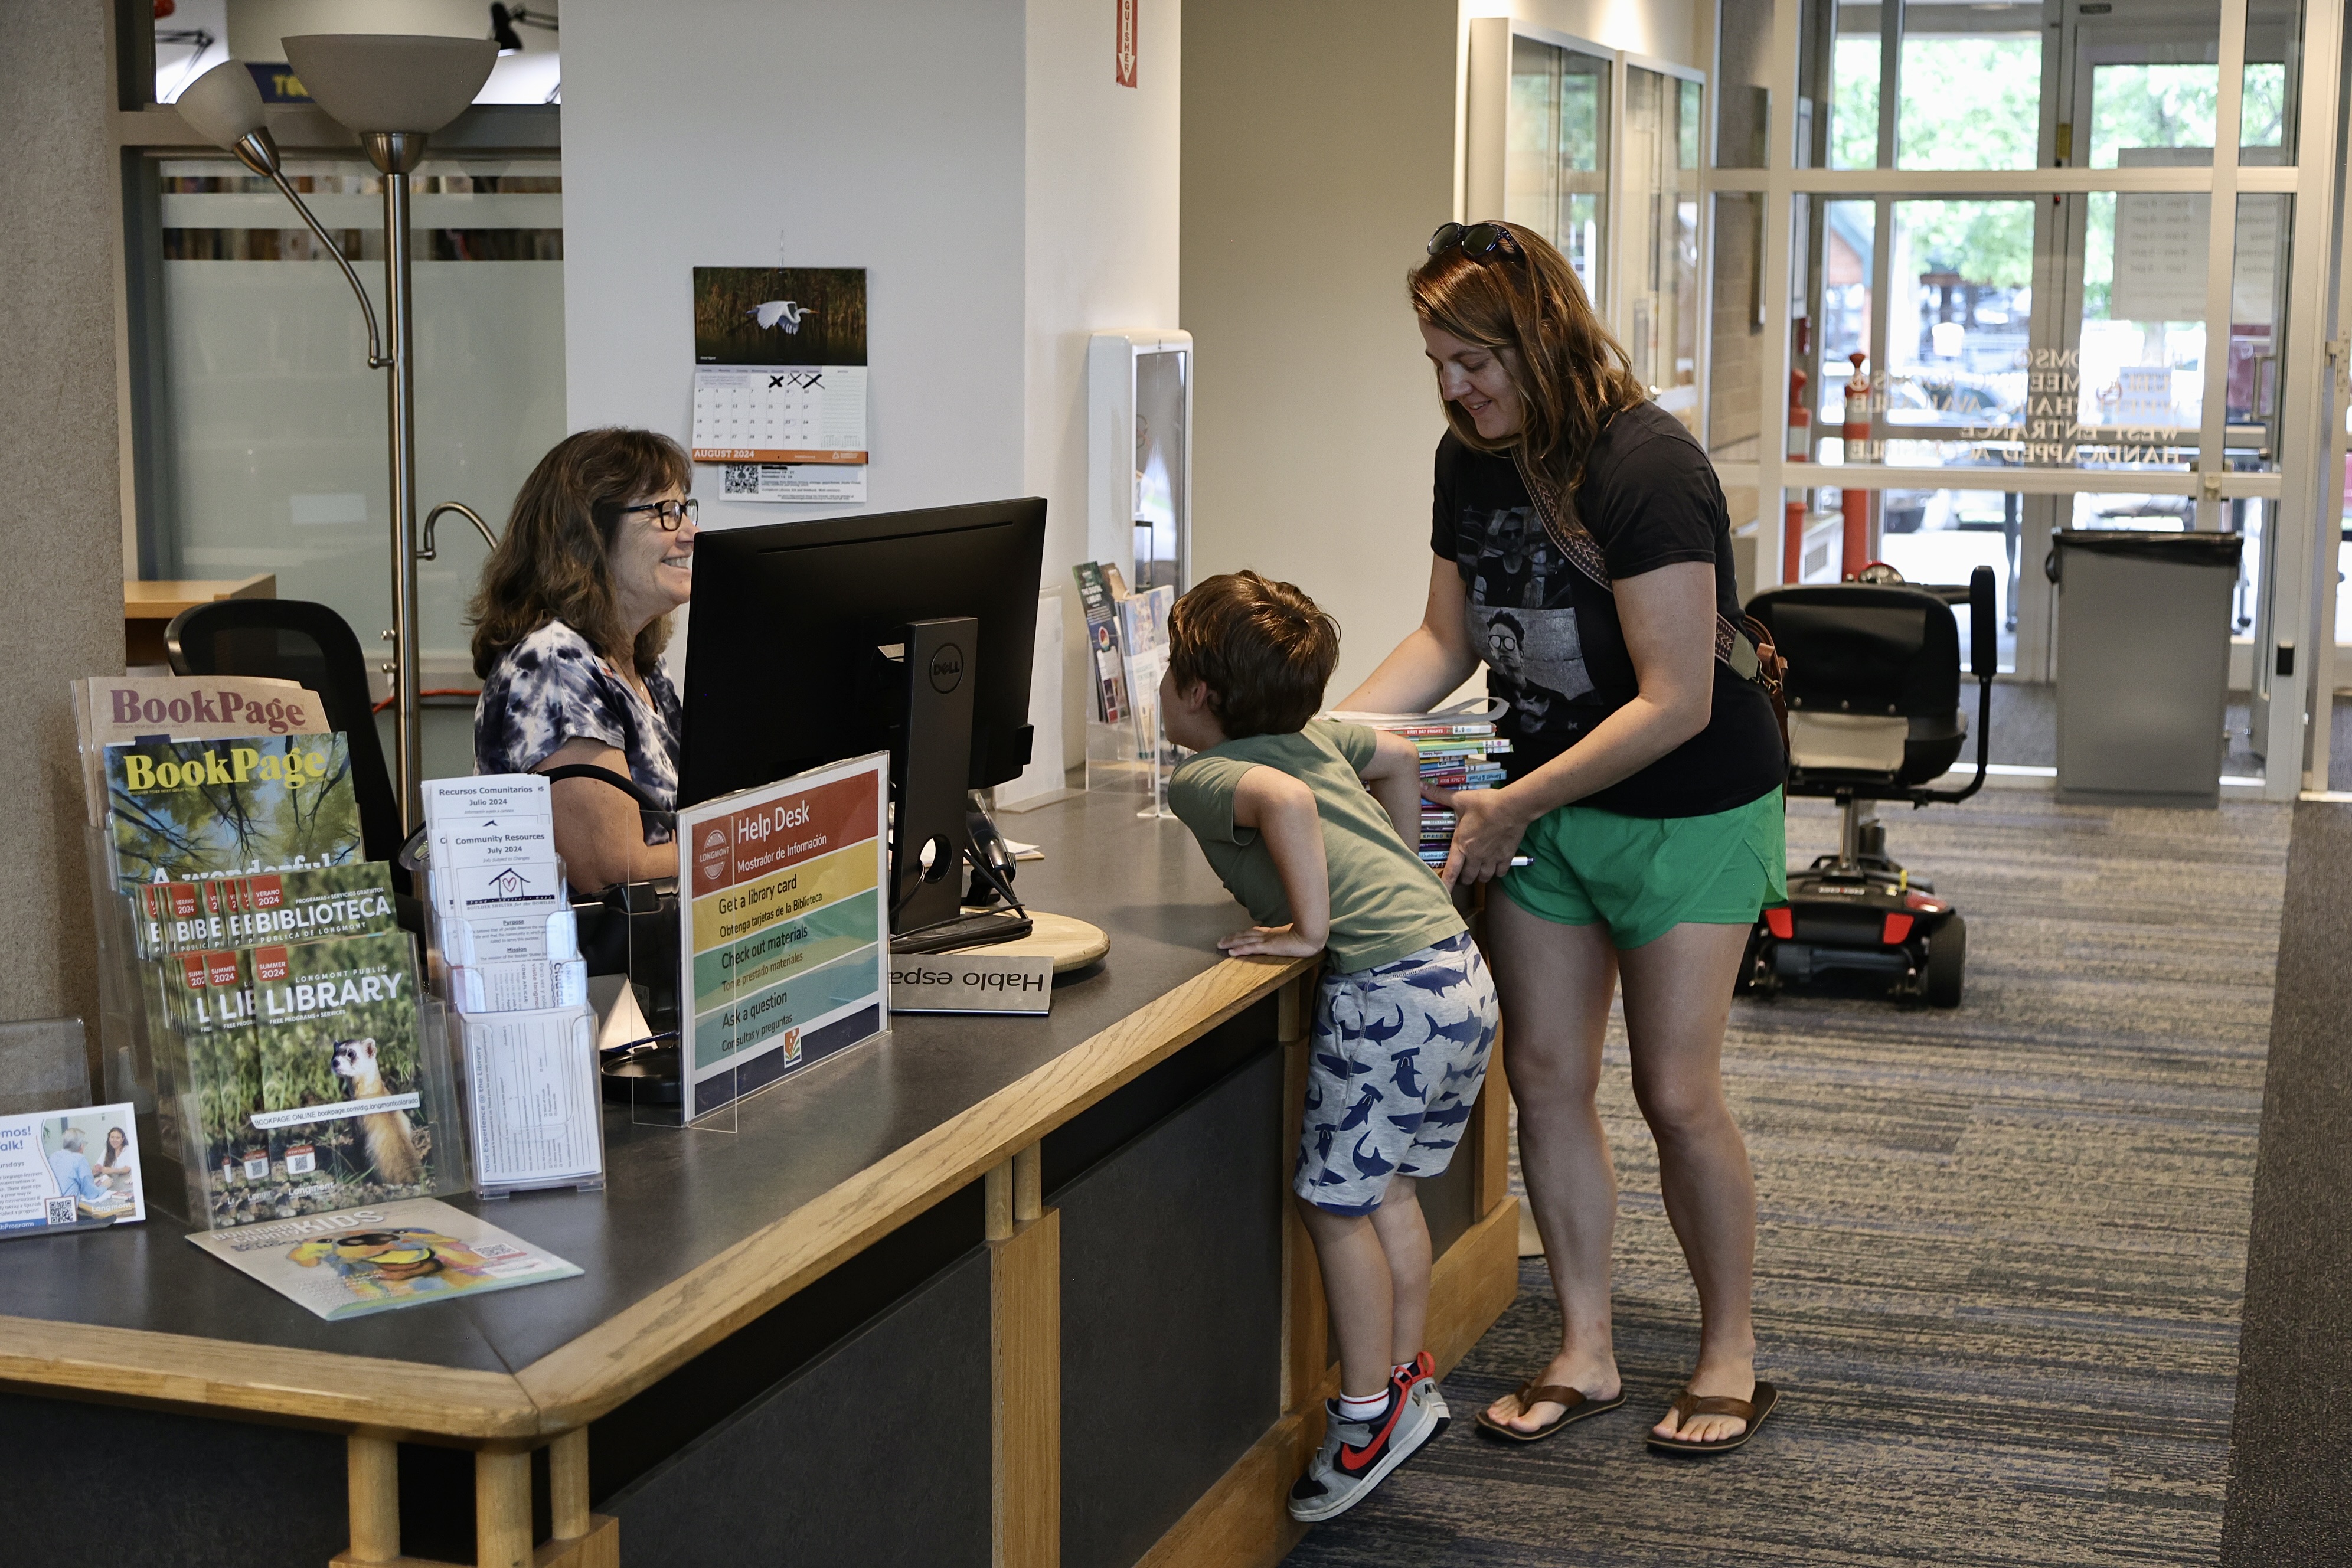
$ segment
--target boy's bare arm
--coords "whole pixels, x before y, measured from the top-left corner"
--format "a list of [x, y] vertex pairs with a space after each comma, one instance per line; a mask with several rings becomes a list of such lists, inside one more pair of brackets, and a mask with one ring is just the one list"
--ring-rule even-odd
[[1328, 938], [1329, 920], [1328, 876], [1319, 815], [1311, 791], [1305, 784], [1274, 768], [1259, 764], [1244, 774], [1234, 795], [1234, 815], [1236, 825], [1256, 829], [1273, 859], [1295, 919], [1290, 925], [1278, 928], [1253, 927], [1220, 941], [1220, 949], [1232, 955], [1310, 956], [1322, 951]]
[[1407, 847], [1416, 847], [1419, 843], [1421, 805], [1419, 751], [1411, 739], [1385, 731], [1376, 731], [1376, 750], [1360, 775], [1391, 821]]

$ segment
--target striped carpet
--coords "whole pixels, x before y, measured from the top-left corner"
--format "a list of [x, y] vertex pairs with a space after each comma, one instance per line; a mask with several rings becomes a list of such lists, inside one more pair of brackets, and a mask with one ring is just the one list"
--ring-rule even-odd
[[[1647, 1454], [1641, 1436], [1696, 1351], [1696, 1299], [1660, 1204], [1654, 1152], [1630, 1097], [1621, 1029], [1613, 1026], [1601, 1101], [1622, 1184], [1615, 1288], [1618, 1347], [1629, 1405], [1529, 1448], [1487, 1442], [1465, 1416], [1541, 1366], [1555, 1341], [1556, 1309], [1539, 1261], [1523, 1263], [1521, 1297], [1447, 1381], [1455, 1426], [1352, 1513], [1311, 1531], [1287, 1560], [1297, 1568], [1600, 1563], [2002, 1564], [2213, 1563], [2218, 1552], [2289, 808], [2234, 803], [2215, 813], [2062, 808], [2040, 793], [1994, 790], [1962, 806], [1890, 814], [1890, 850], [1958, 901], [1969, 922], [1969, 988], [1962, 1009], [1941, 1014], [1861, 999], [1790, 999], [1736, 1008], [1726, 1077], [1758, 1171], [1762, 1219], [1757, 1286], [1761, 1370], [1785, 1392], [1766, 1432], [1739, 1455], [1696, 1462]], [[1806, 858], [1834, 844], [1832, 808], [1799, 801], [1790, 814], [1791, 855]]]

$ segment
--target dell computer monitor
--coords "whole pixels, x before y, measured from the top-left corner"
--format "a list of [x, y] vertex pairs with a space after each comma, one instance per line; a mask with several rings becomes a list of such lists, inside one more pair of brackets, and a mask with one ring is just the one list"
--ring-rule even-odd
[[685, 731], [677, 804], [681, 808], [856, 754], [903, 749], [904, 676], [881, 650], [901, 645], [909, 622], [967, 616], [978, 621], [969, 787], [984, 788], [1013, 779], [1029, 761], [1031, 732], [1027, 715], [1047, 504], [1040, 498], [702, 532], [698, 539], [683, 702]]

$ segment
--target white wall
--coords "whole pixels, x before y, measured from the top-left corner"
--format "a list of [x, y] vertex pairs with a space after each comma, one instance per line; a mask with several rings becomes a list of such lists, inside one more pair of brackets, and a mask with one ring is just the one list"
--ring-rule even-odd
[[1086, 359], [1088, 333], [1107, 328], [1177, 327], [1181, 13], [1178, 0], [1146, 0], [1139, 6], [1137, 87], [1118, 86], [1113, 72], [1115, 7], [1107, 0], [1030, 0], [1027, 61], [1026, 488], [1049, 498], [1048, 581], [1068, 582], [1070, 567], [1086, 554]]
[[[1459, 0], [1465, 40], [1470, 17], [1504, 16], [1607, 46], [1712, 72], [1712, 64], [1702, 58], [1715, 0]], [[1728, 5], [1766, 4], [1768, 0], [1725, 0]]]
[[[1178, 0], [1141, 5], [1137, 89], [1114, 83], [1114, 8], [1104, 0], [877, 0], [858, 6], [771, 5], [753, 0], [674, 0], [660, 6], [571, 0], [563, 27], [567, 375], [571, 427], [625, 423], [688, 436], [692, 382], [690, 276], [693, 266], [863, 266], [868, 269], [870, 469], [866, 506], [769, 507], [720, 500], [715, 468], [697, 475], [707, 525], [722, 527], [1042, 493], [1049, 500], [1045, 583], [1065, 584], [1085, 544], [1085, 339], [1096, 328], [1176, 324], [1181, 18]], [[1065, 692], [1066, 730], [1082, 746], [1076, 685]]]
[[[676, 0], [656, 7], [617, 0], [572, 0], [563, 25], [567, 384], [571, 426], [626, 424], [688, 437], [692, 388], [691, 268], [700, 266], [861, 266], [868, 269], [869, 510], [887, 510], [1017, 495], [1024, 489], [1024, 21], [1021, 0], [875, 0], [857, 5], [772, 5], [757, 0]], [[845, 508], [757, 506], [719, 500], [713, 468], [697, 477], [706, 518], [716, 527], [837, 513]]]

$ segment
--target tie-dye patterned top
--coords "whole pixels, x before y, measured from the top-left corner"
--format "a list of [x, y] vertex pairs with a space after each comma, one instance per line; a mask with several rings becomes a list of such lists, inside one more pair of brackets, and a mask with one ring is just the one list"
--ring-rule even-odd
[[[580, 633], [562, 621], [550, 621], [507, 652], [483, 685], [475, 718], [475, 761], [478, 774], [531, 772], [568, 740], [588, 738], [624, 752], [630, 776], [665, 809], [675, 808], [682, 726], [682, 707], [673, 686], [658, 665], [645, 675], [649, 704]], [[668, 831], [648, 827], [647, 843], [667, 842]]]

